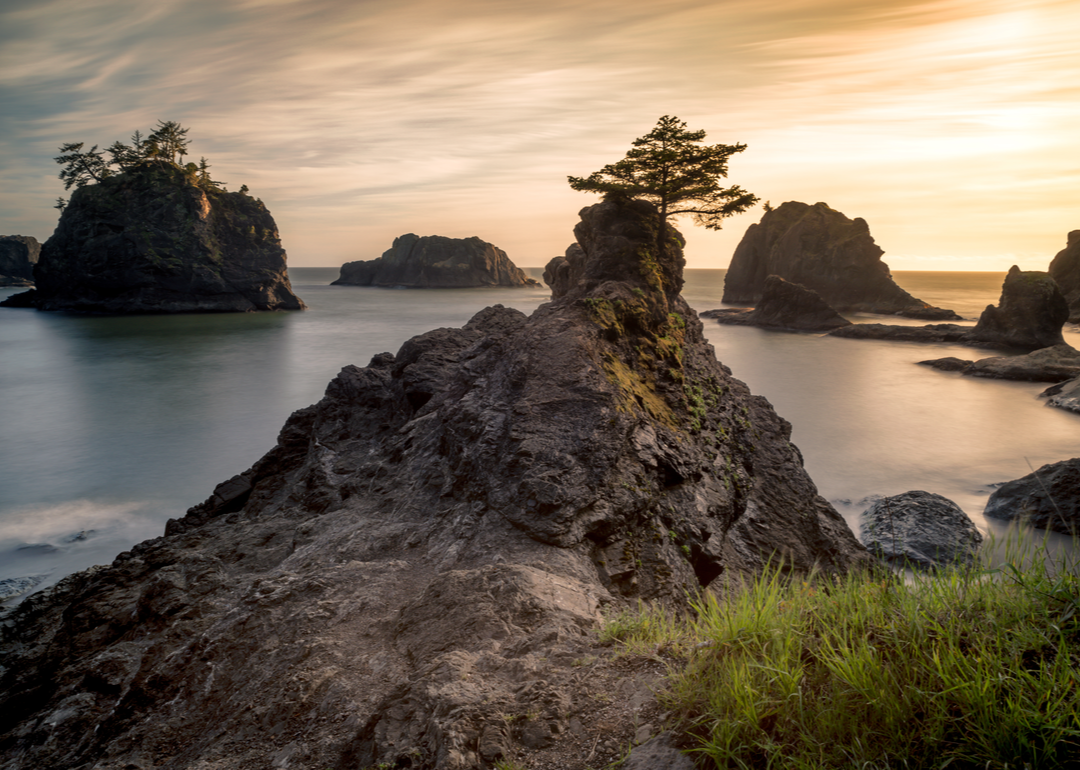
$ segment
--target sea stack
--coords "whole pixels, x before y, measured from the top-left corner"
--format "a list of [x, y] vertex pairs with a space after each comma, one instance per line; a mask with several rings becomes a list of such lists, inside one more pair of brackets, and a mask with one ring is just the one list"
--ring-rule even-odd
[[0, 287], [14, 286], [21, 287], [29, 287], [34, 285], [33, 269], [38, 260], [42, 245], [33, 237], [18, 235], [0, 236]]
[[504, 251], [477, 237], [458, 239], [439, 236], [420, 236], [410, 233], [396, 238], [391, 247], [375, 260], [350, 262], [342, 265], [340, 277], [332, 285], [343, 285], [424, 288], [460, 288], [494, 286], [540, 286], [538, 282], [530, 278], [510, 260]]
[[1069, 307], [1054, 278], [1048, 272], [1034, 271], [1021, 271], [1018, 266], [1013, 266], [1006, 275], [998, 305], [987, 306], [976, 325], [967, 336], [970, 341], [990, 343], [999, 346], [1025, 349], [1029, 351], [1064, 344], [1062, 329], [1069, 316]]
[[292, 290], [286, 270], [286, 256], [273, 219], [262, 202], [244, 193], [202, 188], [189, 173], [174, 164], [150, 160], [75, 190], [53, 234], [44, 244], [35, 270], [36, 288], [32, 303], [40, 309], [123, 314], [226, 312], [304, 309], [304, 305]]
[[400, 767], [477, 770], [557, 747], [580, 730], [606, 731], [587, 693], [592, 678], [577, 665], [602, 621], [601, 606], [617, 608], [648, 598], [677, 608], [705, 586], [732, 584], [770, 562], [796, 573], [837, 573], [869, 563], [869, 556], [808, 477], [788, 423], [717, 361], [695, 314], [679, 294], [683, 262], [677, 234], [667, 253], [655, 253], [658, 212], [646, 203], [610, 200], [582, 210], [569, 270], [581, 278], [529, 316], [500, 306], [485, 308], [461, 328], [439, 328], [405, 342], [396, 354], [380, 353], [366, 366], [345, 366], [318, 403], [292, 414], [269, 453], [166, 528], [167, 533], [22, 603], [3, 629], [0, 706], [9, 717], [0, 740], [10, 769], [92, 767]]
[[1067, 237], [1067, 246], [1055, 256], [1049, 267], [1049, 274], [1057, 283], [1068, 304], [1069, 310], [1068, 322], [1073, 323], [1080, 323], [1080, 230], [1072, 230]]
[[954, 320], [959, 318], [953, 311], [934, 307], [913, 297], [894, 283], [886, 265], [881, 259], [883, 252], [871, 236], [866, 221], [860, 218], [851, 219], [823, 203], [787, 202], [764, 214], [760, 222], [749, 227], [733, 256], [725, 279], [724, 304], [755, 305], [762, 297], [768, 276], [775, 275], [813, 290], [830, 306], [840, 312], [861, 312], [898, 315], [929, 320]]

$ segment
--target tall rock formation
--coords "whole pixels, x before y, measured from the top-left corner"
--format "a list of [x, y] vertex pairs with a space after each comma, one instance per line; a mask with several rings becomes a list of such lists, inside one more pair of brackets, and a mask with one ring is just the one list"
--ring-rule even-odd
[[875, 244], [864, 219], [852, 220], [822, 202], [812, 206], [799, 202], [787, 202], [763, 215], [760, 223], [750, 226], [735, 251], [725, 279], [724, 304], [755, 304], [761, 299], [767, 277], [775, 275], [813, 290], [827, 303], [838, 311], [879, 313], [934, 320], [959, 319], [953, 311], [933, 307], [913, 297], [894, 283], [886, 264], [881, 261], [882, 249]]
[[1069, 307], [1056, 282], [1048, 273], [1039, 271], [1022, 271], [1014, 265], [1006, 275], [998, 305], [988, 305], [975, 327], [966, 336], [971, 342], [984, 342], [1002, 346], [1034, 350], [1064, 344], [1062, 328], [1069, 316]]
[[304, 305], [293, 292], [286, 271], [286, 257], [273, 219], [262, 202], [243, 193], [201, 189], [182, 169], [170, 164], [149, 161], [74, 192], [52, 236], [44, 243], [35, 272], [36, 292], [32, 299], [39, 309], [113, 313], [174, 313], [304, 309]]
[[1068, 322], [1073, 323], [1080, 323], [1080, 230], [1075, 230], [1068, 233], [1067, 240], [1067, 246], [1054, 257], [1049, 267], [1049, 274], [1057, 283], [1069, 306], [1069, 315]]
[[694, 313], [681, 297], [682, 249], [656, 255], [657, 214], [649, 204], [606, 202], [582, 210], [567, 271], [580, 277], [530, 316], [499, 306], [484, 309], [462, 328], [437, 329], [407, 341], [396, 354], [378, 354], [367, 367], [345, 366], [319, 403], [291, 415], [271, 452], [166, 528], [166, 534], [23, 602], [4, 632], [0, 712], [10, 715], [0, 739], [6, 769], [330, 767], [484, 768], [569, 739], [571, 723], [592, 736], [588, 698], [575, 693], [583, 671], [573, 665], [600, 620], [599, 607], [645, 597], [680, 605], [689, 594], [782, 557], [785, 569], [839, 571], [868, 562], [868, 555], [806, 474], [788, 424], [717, 361]]
[[18, 235], [0, 236], [0, 286], [32, 286], [34, 281], [33, 269], [39, 258], [41, 245], [34, 237]]
[[332, 285], [346, 285], [424, 288], [456, 288], [494, 286], [540, 286], [512, 263], [504, 251], [476, 237], [457, 239], [440, 236], [419, 236], [409, 233], [396, 238], [391, 248], [374, 260], [350, 262], [342, 265], [340, 277]]

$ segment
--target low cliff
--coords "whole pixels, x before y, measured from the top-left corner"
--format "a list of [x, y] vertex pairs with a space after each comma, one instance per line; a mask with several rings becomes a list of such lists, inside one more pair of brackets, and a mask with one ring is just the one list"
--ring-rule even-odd
[[74, 192], [52, 236], [44, 243], [35, 272], [37, 290], [33, 300], [39, 309], [115, 313], [174, 313], [304, 309], [304, 305], [293, 292], [286, 271], [286, 257], [273, 219], [262, 202], [245, 194], [202, 189], [180, 167], [149, 161]]
[[1080, 230], [1074, 230], [1068, 233], [1066, 247], [1055, 256], [1049, 267], [1049, 274], [1057, 283], [1068, 304], [1070, 323], [1080, 323]]
[[768, 276], [775, 275], [813, 290], [829, 305], [839, 311], [890, 314], [933, 320], [959, 319], [953, 311], [933, 307], [915, 298], [896, 285], [881, 257], [884, 252], [871, 237], [867, 223], [861, 218], [850, 219], [824, 203], [810, 205], [799, 202], [787, 202], [763, 215], [760, 223], [750, 226], [735, 251], [725, 279], [724, 304], [754, 304], [761, 299]]
[[504, 251], [476, 237], [457, 239], [440, 236], [419, 236], [409, 233], [396, 238], [392, 246], [379, 259], [351, 262], [342, 265], [340, 277], [332, 285], [345, 285], [424, 288], [458, 288], [492, 286], [540, 286], [511, 262]]
[[0, 236], [0, 286], [32, 286], [34, 281], [33, 269], [39, 258], [41, 245], [34, 237], [18, 235]]
[[[0, 737], [5, 769], [96, 768], [483, 768], [568, 741], [571, 735], [610, 738], [576, 691], [582, 645], [600, 622], [600, 608], [643, 598], [680, 606], [694, 592], [756, 570], [779, 557], [789, 570], [845, 571], [869, 558], [836, 512], [818, 493], [790, 439], [791, 427], [717, 360], [695, 315], [680, 296], [683, 258], [677, 233], [667, 254], [655, 254], [657, 215], [649, 205], [606, 202], [584, 209], [553, 300], [528, 316], [500, 306], [486, 308], [461, 328], [437, 329], [407, 341], [396, 354], [379, 354], [365, 367], [345, 366], [319, 403], [292, 414], [271, 451], [156, 538], [22, 603], [4, 632], [0, 711], [11, 716]], [[558, 767], [585, 767], [588, 752]]]

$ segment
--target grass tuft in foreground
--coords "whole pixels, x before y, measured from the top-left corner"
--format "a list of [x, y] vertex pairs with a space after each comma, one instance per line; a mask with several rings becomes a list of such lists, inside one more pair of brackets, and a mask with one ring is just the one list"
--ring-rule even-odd
[[677, 715], [677, 724], [700, 767], [730, 768], [1060, 768], [1080, 766], [1080, 585], [1076, 570], [1054, 570], [1044, 558], [1016, 552], [1003, 569], [952, 571], [905, 581], [891, 575], [860, 574], [795, 582], [773, 567], [728, 600], [707, 596], [694, 603], [695, 618], [678, 621], [652, 606], [610, 620], [605, 634], [636, 652], [666, 647], [684, 660], [671, 671], [662, 702]]

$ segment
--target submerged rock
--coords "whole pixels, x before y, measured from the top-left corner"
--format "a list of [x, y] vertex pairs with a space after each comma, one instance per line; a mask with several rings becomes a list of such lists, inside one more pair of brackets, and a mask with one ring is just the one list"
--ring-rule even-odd
[[988, 517], [1007, 520], [1018, 520], [1035, 527], [1075, 535], [1080, 531], [1080, 457], [1042, 466], [1037, 470], [1019, 479], [1005, 483], [992, 493], [983, 514]]
[[1033, 271], [1022, 271], [1014, 265], [1006, 275], [998, 306], [987, 306], [976, 325], [967, 336], [970, 341], [1032, 350], [1064, 344], [1062, 328], [1069, 316], [1069, 308], [1054, 279], [1047, 272]]
[[0, 236], [0, 287], [9, 286], [33, 286], [34, 282], [33, 269], [39, 258], [41, 245], [34, 237], [18, 235]]
[[1080, 323], [1080, 230], [1075, 230], [1068, 233], [1066, 248], [1059, 252], [1050, 263], [1049, 270], [1049, 275], [1054, 279], [1067, 302], [1069, 309], [1068, 322], [1073, 323]]
[[973, 564], [983, 537], [968, 516], [952, 501], [942, 496], [924, 491], [911, 491], [902, 494], [878, 499], [863, 513], [860, 528], [860, 539], [870, 552], [898, 565], [930, 569], [941, 566]]
[[953, 311], [934, 307], [913, 297], [894, 283], [886, 264], [881, 261], [883, 250], [874, 243], [865, 220], [858, 218], [852, 220], [822, 202], [812, 206], [799, 202], [787, 202], [765, 213], [759, 223], [749, 227], [733, 256], [725, 280], [724, 303], [754, 305], [762, 298], [768, 276], [775, 275], [813, 290], [830, 306], [839, 311], [879, 313], [934, 320], [951, 320], [960, 318]]
[[21, 718], [8, 722], [0, 739], [11, 768], [65, 768], [104, 762], [151, 767], [367, 767], [482, 768], [562, 741], [574, 722], [594, 732], [575, 666], [600, 622], [600, 606], [644, 598], [679, 605], [704, 586], [751, 572], [780, 557], [788, 570], [842, 571], [868, 562], [867, 554], [806, 474], [788, 424], [717, 361], [695, 314], [679, 295], [683, 261], [678, 237], [667, 254], [655, 254], [657, 214], [648, 204], [608, 201], [582, 210], [568, 269], [581, 280], [566, 283], [530, 317], [498, 305], [481, 311], [462, 328], [432, 330], [361, 367], [347, 366], [329, 385], [323, 400], [290, 416], [270, 453], [167, 528], [166, 536], [140, 544], [108, 566], [79, 573], [19, 605], [15, 624], [4, 632], [0, 708]]
[[701, 313], [699, 317], [716, 319], [720, 324], [757, 326], [763, 328], [796, 331], [826, 331], [850, 325], [850, 321], [843, 318], [814, 291], [798, 284], [786, 281], [778, 276], [768, 276], [762, 297], [753, 310], [712, 310]]
[[262, 202], [245, 194], [202, 189], [183, 170], [170, 164], [149, 161], [103, 180], [75, 190], [52, 236], [44, 244], [35, 271], [36, 293], [32, 298], [38, 309], [128, 314], [250, 311], [304, 309], [304, 305], [292, 291], [286, 268], [286, 258], [274, 221]]
[[440, 236], [419, 236], [409, 233], [396, 238], [391, 248], [374, 260], [350, 262], [342, 265], [340, 277], [332, 285], [345, 285], [426, 288], [454, 288], [496, 286], [540, 286], [538, 282], [530, 278], [511, 262], [504, 251], [476, 237], [457, 239]]

